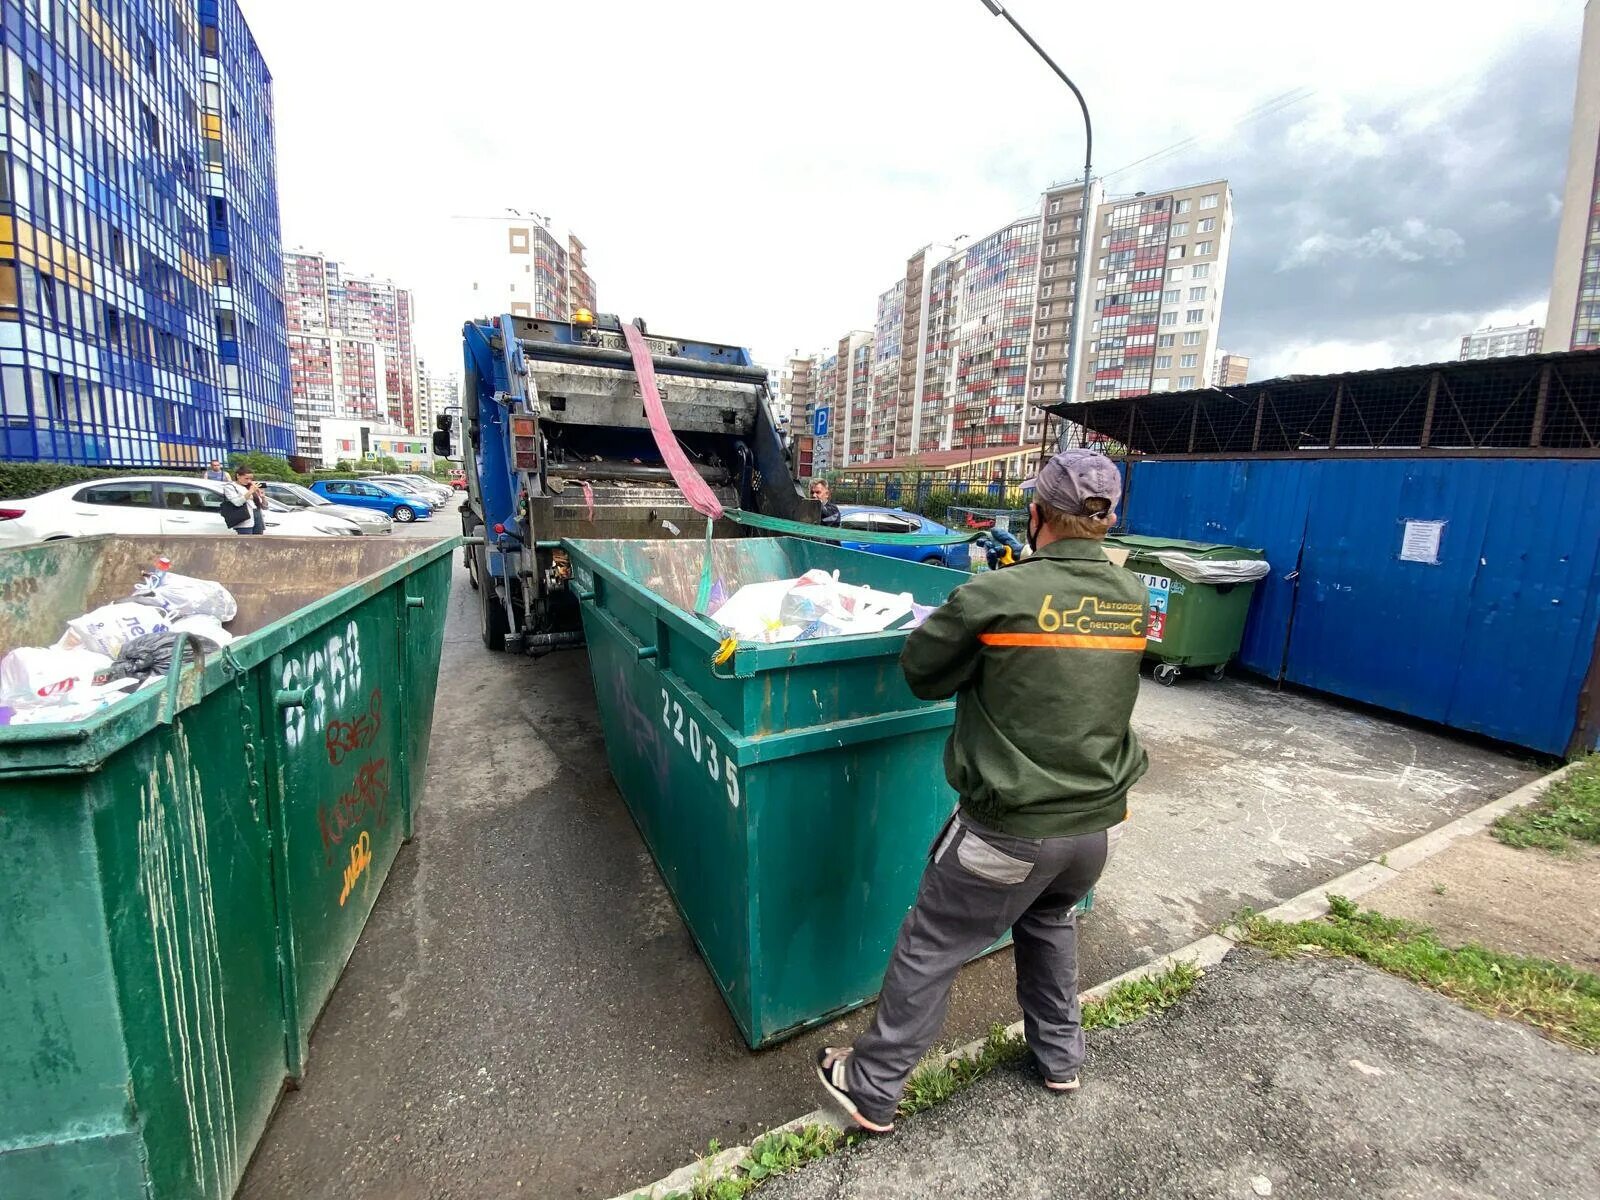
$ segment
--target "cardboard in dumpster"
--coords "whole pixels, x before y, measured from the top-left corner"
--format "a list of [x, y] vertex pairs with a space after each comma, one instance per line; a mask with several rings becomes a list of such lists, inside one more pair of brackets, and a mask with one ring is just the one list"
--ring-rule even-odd
[[711, 620], [740, 640], [772, 643], [879, 632], [892, 628], [915, 628], [933, 610], [916, 604], [910, 593], [894, 594], [840, 580], [837, 570], [831, 574], [814, 568], [798, 578], [749, 583], [739, 587], [709, 614]]

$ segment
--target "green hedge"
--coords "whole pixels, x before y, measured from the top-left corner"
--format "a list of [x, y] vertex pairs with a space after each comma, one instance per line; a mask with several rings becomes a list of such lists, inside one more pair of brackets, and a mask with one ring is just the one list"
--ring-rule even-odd
[[80, 482], [106, 478], [148, 475], [199, 474], [193, 471], [171, 470], [98, 468], [48, 463], [14, 462], [0, 462], [0, 499], [25, 499]]

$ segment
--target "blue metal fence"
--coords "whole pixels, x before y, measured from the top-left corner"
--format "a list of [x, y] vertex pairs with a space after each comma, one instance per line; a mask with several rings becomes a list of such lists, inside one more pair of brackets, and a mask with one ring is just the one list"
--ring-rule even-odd
[[[1566, 753], [1573, 740], [1600, 616], [1600, 461], [1555, 459], [1333, 459], [1190, 461], [1135, 460], [1126, 506], [1129, 531], [1254, 546], [1265, 550], [1274, 570], [1260, 586], [1240, 656], [1244, 666], [1268, 676], [1551, 753]], [[1437, 562], [1411, 561], [1401, 552], [1411, 528], [1410, 560], [1425, 556], [1438, 521]]]

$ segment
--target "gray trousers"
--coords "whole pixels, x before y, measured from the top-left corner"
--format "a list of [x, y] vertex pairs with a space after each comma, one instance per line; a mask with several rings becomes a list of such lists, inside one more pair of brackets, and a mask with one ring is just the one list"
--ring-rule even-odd
[[1076, 904], [1088, 893], [1105, 866], [1108, 843], [1106, 832], [1064, 838], [1024, 839], [988, 831], [958, 812], [936, 842], [914, 905], [901, 927], [870, 1028], [854, 1043], [846, 1083], [862, 1114], [878, 1123], [891, 1123], [907, 1078], [937, 1037], [946, 1015], [950, 990], [958, 968], [1012, 930], [1018, 1001], [1023, 1012], [1026, 1039], [1046, 1078], [1063, 1082], [1075, 1077], [1086, 1056], [1077, 987]]

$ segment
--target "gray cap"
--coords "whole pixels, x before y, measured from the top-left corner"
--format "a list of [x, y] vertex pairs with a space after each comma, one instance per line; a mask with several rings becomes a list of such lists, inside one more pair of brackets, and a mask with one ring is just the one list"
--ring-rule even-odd
[[1110, 506], [1106, 520], [1110, 520], [1121, 497], [1122, 483], [1120, 472], [1108, 457], [1095, 451], [1077, 449], [1057, 453], [1045, 463], [1037, 475], [1023, 483], [1023, 489], [1033, 488], [1034, 499], [1065, 515], [1080, 516], [1092, 515], [1085, 509], [1085, 502], [1092, 499], [1105, 499]]

